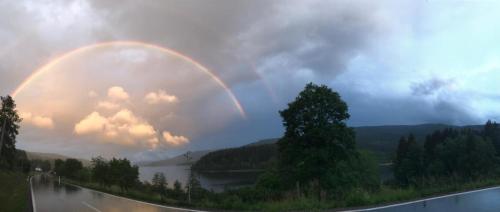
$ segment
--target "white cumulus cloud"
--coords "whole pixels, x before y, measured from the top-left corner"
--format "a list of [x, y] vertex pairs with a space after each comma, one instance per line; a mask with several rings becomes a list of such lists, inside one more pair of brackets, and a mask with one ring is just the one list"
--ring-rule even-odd
[[175, 147], [184, 145], [190, 142], [188, 138], [184, 136], [180, 136], [174, 135], [167, 131], [164, 131], [162, 135], [163, 135], [163, 138], [168, 145], [173, 146]]
[[151, 92], [146, 95], [144, 99], [145, 99], [146, 103], [150, 104], [169, 103], [175, 103], [179, 101], [177, 97], [175, 95], [171, 95], [167, 93], [163, 90], [159, 90], [158, 92]]
[[112, 99], [113, 100], [127, 100], [129, 99], [129, 95], [122, 87], [118, 86], [115, 86], [108, 89], [108, 97]]
[[74, 130], [75, 134], [86, 134], [103, 132], [104, 131], [107, 124], [108, 124], [108, 120], [97, 112], [93, 112], [87, 116], [75, 125]]
[[99, 108], [109, 110], [114, 110], [119, 108], [121, 106], [117, 104], [112, 102], [106, 101], [101, 101], [97, 103], [97, 108]]
[[145, 120], [137, 116], [131, 111], [127, 109], [122, 109], [110, 117], [104, 117], [97, 112], [93, 112], [76, 124], [74, 128], [75, 133], [79, 135], [96, 135], [107, 141], [121, 145], [134, 146], [145, 146], [149, 148], [156, 148], [159, 142], [157, 132], [154, 127]]
[[28, 123], [37, 127], [47, 129], [53, 129], [54, 127], [54, 123], [51, 117], [35, 115], [31, 114], [33, 113], [26, 112], [22, 112], [21, 111], [20, 116], [23, 120], [23, 122]]

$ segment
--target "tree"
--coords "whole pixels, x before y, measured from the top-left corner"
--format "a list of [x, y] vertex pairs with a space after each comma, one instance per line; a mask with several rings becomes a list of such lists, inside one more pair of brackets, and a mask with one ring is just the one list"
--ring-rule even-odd
[[64, 161], [60, 159], [56, 159], [54, 162], [54, 171], [55, 171], [57, 175], [61, 176], [65, 176], [67, 174], [63, 171], [65, 171], [64, 165]]
[[122, 191], [127, 191], [130, 187], [138, 182], [138, 167], [136, 166], [131, 166], [130, 162], [127, 158], [119, 159], [113, 158], [113, 159], [109, 161], [109, 176], [113, 181], [113, 183], [119, 186]]
[[109, 175], [109, 165], [103, 158], [99, 156], [100, 157], [92, 158], [91, 163], [92, 164], [91, 173], [92, 180], [98, 183], [102, 186], [110, 186], [112, 182], [111, 183], [111, 179]]
[[279, 164], [281, 175], [284, 179], [286, 184], [299, 187], [308, 184], [315, 188], [321, 193], [321, 188], [333, 189], [330, 176], [332, 172], [338, 172], [349, 171], [349, 167], [342, 167], [338, 165], [343, 162], [348, 160], [352, 157], [356, 157], [357, 153], [355, 147], [355, 135], [353, 130], [346, 125], [345, 121], [350, 117], [347, 104], [343, 101], [338, 93], [323, 85], [319, 86], [311, 83], [309, 83], [293, 102], [289, 103], [287, 109], [280, 111], [285, 129], [284, 137], [278, 141], [279, 153]]
[[496, 150], [497, 154], [499, 154], [500, 152], [500, 125], [495, 122], [490, 121], [492, 120], [488, 120], [484, 127], [483, 132], [483, 136], [486, 138], [490, 139]]
[[394, 173], [396, 179], [400, 184], [405, 185], [417, 185], [421, 182], [423, 175], [423, 153], [421, 147], [417, 143], [413, 134], [410, 134], [407, 140], [404, 136], [400, 139], [397, 151], [395, 160], [393, 161]]
[[15, 145], [16, 141], [16, 136], [18, 135], [19, 125], [22, 120], [17, 113], [15, 101], [9, 96], [4, 97], [0, 97], [2, 104], [0, 111], [0, 166], [4, 165], [11, 169], [13, 168], [16, 154], [16, 149]]
[[176, 199], [181, 199], [184, 193], [182, 189], [182, 184], [177, 180], [176, 180], [173, 185], [172, 196]]
[[153, 190], [158, 193], [160, 194], [161, 201], [166, 196], [167, 192], [167, 188], [168, 184], [164, 174], [160, 172], [156, 172], [158, 173], [155, 173], [153, 178], [152, 181]]
[[77, 173], [84, 168], [82, 162], [76, 159], [68, 158], [70, 159], [66, 159], [66, 160], [64, 163], [63, 173], [64, 173], [66, 177], [71, 178], [77, 178]]

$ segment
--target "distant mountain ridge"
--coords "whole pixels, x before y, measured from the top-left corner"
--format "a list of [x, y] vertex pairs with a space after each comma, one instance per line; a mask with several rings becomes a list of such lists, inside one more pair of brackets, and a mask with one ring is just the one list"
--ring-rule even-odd
[[192, 151], [190, 154], [191, 160], [187, 161], [186, 157], [184, 155], [186, 154], [182, 154], [174, 157], [156, 161], [144, 162], [140, 162], [136, 164], [139, 166], [151, 167], [160, 166], [164, 166], [185, 165], [190, 165], [194, 163], [200, 159], [200, 158], [215, 150], [204, 150], [200, 151]]
[[[418, 143], [423, 143], [426, 136], [437, 130], [442, 130], [448, 128], [466, 128], [479, 129], [483, 127], [482, 125], [459, 126], [440, 124], [421, 124], [419, 125], [398, 125], [376, 126], [372, 126], [352, 127], [356, 133], [356, 143], [359, 149], [363, 149], [371, 151], [377, 156], [380, 163], [384, 163], [390, 160], [396, 149], [400, 138], [409, 135], [410, 133], [414, 135]], [[244, 169], [261, 169], [268, 165], [275, 157], [277, 153], [276, 143], [279, 139], [275, 138], [273, 139], [266, 139], [235, 148], [231, 148], [214, 151], [202, 157], [192, 168], [202, 171], [216, 171]], [[262, 147], [256, 149], [257, 145]]]

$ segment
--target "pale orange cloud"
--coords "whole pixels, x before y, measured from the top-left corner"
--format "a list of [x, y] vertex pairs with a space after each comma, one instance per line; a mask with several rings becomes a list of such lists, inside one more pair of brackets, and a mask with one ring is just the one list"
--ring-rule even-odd
[[115, 110], [119, 108], [120, 106], [121, 105], [112, 102], [106, 101], [101, 101], [99, 102], [98, 102], [96, 107], [99, 108], [109, 110]]
[[88, 96], [92, 98], [96, 97], [99, 95], [94, 91], [92, 90], [88, 92]]
[[108, 89], [108, 97], [112, 99], [113, 100], [127, 100], [129, 99], [129, 95], [128, 94], [122, 87], [118, 86], [115, 86]]
[[173, 146], [175, 147], [184, 145], [190, 142], [188, 138], [184, 136], [180, 136], [174, 135], [167, 131], [162, 132], [163, 138], [168, 145]]
[[134, 124], [136, 125], [131, 125], [128, 130], [129, 133], [134, 136], [138, 138], [141, 138], [155, 136], [156, 132], [152, 126], [148, 124]]
[[102, 132], [104, 131], [107, 124], [108, 124], [108, 120], [97, 112], [93, 112], [87, 116], [75, 125], [74, 130], [75, 133], [80, 135], [85, 134], [97, 133]]
[[146, 103], [150, 104], [169, 103], [175, 103], [179, 101], [177, 97], [173, 95], [167, 94], [164, 90], [160, 90], [157, 92], [151, 92], [146, 95], [144, 99], [145, 99]]
[[40, 128], [49, 129], [53, 129], [54, 127], [54, 123], [52, 119], [52, 118], [45, 116], [33, 115], [32, 113], [26, 112], [22, 112], [21, 111], [20, 116], [23, 120], [23, 122], [33, 125]]
[[146, 146], [150, 148], [156, 148], [159, 142], [157, 132], [153, 126], [143, 119], [137, 116], [131, 111], [127, 109], [122, 109], [113, 115], [108, 117], [101, 116], [98, 112], [94, 112], [89, 115], [76, 124], [74, 130], [76, 134], [81, 135], [90, 134], [99, 136], [107, 141], [118, 144], [132, 146], [130, 145], [141, 146]]

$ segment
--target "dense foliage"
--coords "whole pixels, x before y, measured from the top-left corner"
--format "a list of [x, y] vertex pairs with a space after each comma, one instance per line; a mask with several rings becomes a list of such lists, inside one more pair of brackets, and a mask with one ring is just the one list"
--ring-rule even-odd
[[426, 137], [423, 147], [417, 143], [412, 135], [401, 138], [393, 163], [395, 178], [399, 184], [404, 186], [413, 185], [417, 186], [432, 183], [451, 180], [462, 181], [469, 181], [486, 177], [497, 176], [500, 168], [499, 164], [498, 151], [495, 145], [498, 140], [496, 136], [500, 133], [500, 129], [497, 124], [488, 121], [482, 130], [475, 130], [466, 128], [462, 129], [452, 129], [452, 128], [436, 131]]
[[204, 156], [193, 165], [193, 169], [200, 171], [236, 170], [249, 169], [263, 169], [269, 166], [272, 159], [276, 157], [277, 153], [277, 149], [276, 145], [272, 144], [263, 144], [265, 145], [246, 146], [238, 148], [225, 149], [212, 152]]
[[83, 168], [82, 162], [76, 159], [74, 159], [68, 158], [70, 159], [63, 160], [59, 159], [55, 160], [54, 165], [54, 171], [55, 171], [57, 175], [75, 179], [84, 180], [86, 180], [86, 175], [88, 175], [83, 173], [87, 171]]
[[0, 167], [11, 169], [15, 169], [17, 152], [15, 145], [16, 143], [16, 136], [18, 135], [19, 125], [22, 119], [19, 116], [16, 109], [16, 105], [14, 101], [11, 96], [0, 97], [1, 101], [0, 116]]
[[357, 187], [362, 186], [362, 182], [369, 181], [363, 178], [374, 179], [373, 185], [378, 184], [378, 178], [369, 175], [375, 173], [366, 173], [366, 169], [361, 167], [367, 166], [366, 157], [361, 157], [355, 146], [355, 134], [352, 128], [346, 126], [345, 121], [350, 117], [347, 104], [341, 99], [339, 94], [324, 85], [320, 86], [310, 83], [305, 88], [294, 101], [288, 104], [288, 108], [280, 112], [285, 130], [284, 136], [278, 141], [279, 153], [278, 174], [287, 189], [295, 188], [299, 196], [303, 193], [299, 190], [315, 190], [321, 199], [328, 192], [335, 195], [343, 193]]
[[139, 181], [138, 178], [139, 174], [138, 167], [134, 165], [132, 166], [129, 160], [125, 158], [121, 159], [112, 158], [110, 161], [107, 161], [101, 157], [97, 157], [92, 159], [92, 166], [90, 170], [91, 179], [96, 182], [104, 186], [108, 186], [115, 185], [119, 186], [122, 191], [126, 191], [131, 187], [136, 185]]

